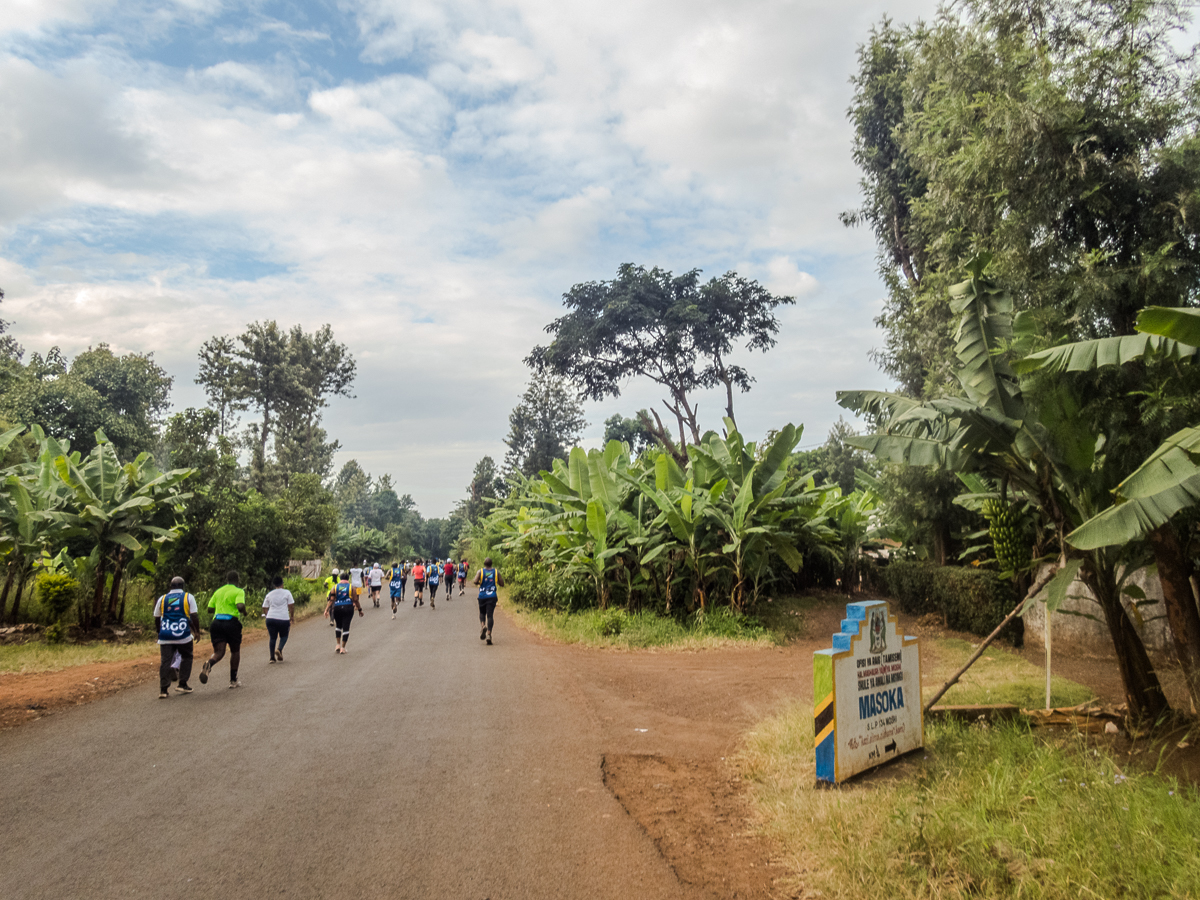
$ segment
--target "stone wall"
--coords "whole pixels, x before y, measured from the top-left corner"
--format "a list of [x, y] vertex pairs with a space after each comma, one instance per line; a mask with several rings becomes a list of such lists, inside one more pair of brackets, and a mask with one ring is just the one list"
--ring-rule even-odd
[[[1069, 651], [1089, 655], [1113, 656], [1112, 642], [1100, 608], [1090, 590], [1077, 578], [1068, 590], [1066, 602], [1052, 617], [1052, 639], [1054, 651]], [[1147, 649], [1152, 652], [1174, 652], [1162, 598], [1161, 584], [1157, 576], [1142, 569], [1135, 572], [1126, 582], [1142, 589], [1148, 601], [1158, 601], [1140, 606], [1142, 625], [1139, 630]], [[1045, 607], [1046, 589], [1039, 596], [1039, 602], [1024, 615], [1025, 626], [1024, 639], [1028, 646], [1044, 647]], [[1073, 615], [1062, 610], [1069, 610], [1096, 616], [1095, 620], [1079, 615]], [[1136, 625], [1139, 619], [1134, 615], [1132, 619]], [[1127, 607], [1132, 603], [1125, 597]]]

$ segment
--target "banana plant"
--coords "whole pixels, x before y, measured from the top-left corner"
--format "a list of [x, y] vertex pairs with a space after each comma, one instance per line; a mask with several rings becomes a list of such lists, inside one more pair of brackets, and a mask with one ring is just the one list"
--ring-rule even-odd
[[1078, 552], [1065, 544], [1065, 535], [1112, 503], [1096, 485], [1096, 436], [1087, 433], [1077, 416], [1078, 402], [1063, 385], [1045, 389], [1033, 410], [1028, 409], [1023, 387], [1006, 356], [1019, 336], [1014, 332], [1012, 295], [983, 275], [990, 257], [981, 254], [966, 265], [968, 279], [951, 289], [951, 308], [959, 317], [956, 350], [959, 366], [956, 372], [964, 397], [922, 401], [883, 392], [838, 392], [839, 403], [858, 412], [874, 414], [884, 423], [879, 434], [849, 439], [850, 443], [889, 461], [936, 466], [959, 472], [974, 472], [1001, 481], [1030, 498], [1058, 534], [1065, 555], [1081, 559], [1081, 575], [1102, 608], [1118, 658], [1131, 714], [1136, 718], [1156, 719], [1170, 709], [1143, 642], [1121, 601], [1122, 570], [1129, 571], [1140, 558], [1135, 547]]
[[145, 561], [147, 551], [175, 539], [179, 531], [175, 520], [183, 502], [192, 495], [182, 489], [183, 482], [194, 473], [195, 469], [177, 469], [164, 473], [158, 470], [149, 453], [142, 453], [132, 462], [122, 465], [113, 446], [102, 432], [97, 431], [97, 444], [84, 459], [77, 454], [54, 456], [53, 468], [60, 482], [67, 489], [70, 507], [54, 512], [54, 518], [67, 532], [89, 536], [97, 550], [96, 575], [90, 617], [95, 622], [105, 613], [103, 594], [110, 566], [113, 576], [107, 611], [108, 618], [115, 616], [122, 577], [127, 566]]

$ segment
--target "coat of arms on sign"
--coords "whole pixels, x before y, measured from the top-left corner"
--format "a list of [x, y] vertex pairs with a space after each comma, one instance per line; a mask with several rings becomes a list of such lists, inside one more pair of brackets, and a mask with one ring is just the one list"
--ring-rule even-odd
[[886, 611], [882, 609], [871, 610], [870, 619], [870, 649], [873, 654], [883, 653], [886, 649]]

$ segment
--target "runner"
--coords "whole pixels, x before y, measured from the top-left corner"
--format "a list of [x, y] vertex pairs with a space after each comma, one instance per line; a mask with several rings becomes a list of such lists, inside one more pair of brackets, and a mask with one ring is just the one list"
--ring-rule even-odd
[[389, 586], [392, 614], [392, 619], [396, 618], [398, 605], [403, 602], [406, 577], [406, 573], [403, 564], [394, 563], [389, 572]]
[[[333, 568], [330, 576], [326, 580], [324, 585], [326, 594], [332, 591], [337, 584], [340, 572], [339, 568]], [[330, 623], [330, 627], [334, 627], [334, 623], [331, 619]]]
[[457, 576], [459, 591], [459, 595], [463, 596], [465, 588], [465, 584], [469, 570], [469, 566], [466, 558], [463, 558], [459, 564]]
[[169, 695], [169, 685], [174, 676], [173, 660], [176, 653], [180, 653], [181, 661], [178, 675], [179, 681], [177, 692], [184, 694], [194, 691], [187, 683], [193, 666], [193, 643], [200, 630], [197, 601], [194, 596], [184, 590], [185, 584], [183, 577], [176, 576], [172, 579], [169, 592], [157, 600], [153, 613], [161, 654], [159, 699], [167, 699]]
[[[262, 607], [265, 617], [265, 622], [269, 636], [269, 663], [283, 662], [282, 651], [289, 637], [291, 628], [295, 620], [294, 607], [295, 601], [291, 592], [283, 587], [284, 580], [281, 575], [276, 575], [272, 582], [272, 590], [265, 595]], [[278, 650], [275, 649], [278, 639]]]
[[418, 559], [412, 570], [414, 582], [414, 609], [419, 603], [424, 606], [423, 596], [423, 592], [425, 585], [426, 571], [422, 560]]
[[443, 579], [445, 586], [446, 600], [452, 599], [452, 591], [455, 572], [455, 567], [453, 561], [447, 558], [443, 566]]
[[352, 567], [349, 571], [351, 589], [355, 600], [357, 601], [362, 591], [363, 585], [363, 578], [366, 562], [365, 559], [362, 567]]
[[480, 640], [486, 640], [487, 645], [492, 645], [492, 630], [494, 622], [494, 612], [498, 601], [497, 586], [505, 586], [501, 574], [492, 565], [492, 557], [486, 557], [483, 566], [477, 573], [473, 583], [480, 586], [478, 597], [481, 629]]
[[223, 658], [228, 644], [230, 652], [230, 689], [239, 688], [243, 684], [237, 679], [240, 660], [240, 648], [242, 640], [242, 623], [240, 617], [246, 613], [245, 591], [238, 587], [238, 573], [232, 570], [227, 573], [226, 583], [214, 592], [208, 603], [208, 609], [214, 611], [215, 616], [210, 626], [210, 633], [213, 649], [211, 657], [204, 663], [199, 678], [202, 684], [206, 684], [213, 666]]
[[362, 608], [349, 581], [349, 573], [344, 573], [334, 590], [330, 593], [324, 615], [329, 618], [332, 610], [332, 617], [335, 624], [335, 652], [342, 654], [348, 653], [346, 646], [355, 609], [357, 609], [360, 617], [364, 615]]
[[438, 561], [435, 559], [430, 561], [427, 567], [427, 583], [430, 595], [430, 605], [431, 609], [435, 609], [435, 598], [440, 579], [440, 567]]
[[384, 578], [384, 574], [378, 562], [375, 562], [372, 567], [367, 577], [371, 598], [376, 609], [380, 606], [380, 596], [382, 585]]

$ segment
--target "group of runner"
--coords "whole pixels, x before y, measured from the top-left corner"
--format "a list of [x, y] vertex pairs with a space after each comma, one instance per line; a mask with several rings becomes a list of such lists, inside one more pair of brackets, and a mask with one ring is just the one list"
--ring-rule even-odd
[[[431, 610], [439, 583], [445, 582], [447, 599], [451, 599], [453, 582], [457, 576], [460, 597], [464, 594], [470, 566], [465, 558], [456, 564], [451, 559], [394, 563], [386, 574], [380, 565], [355, 567], [343, 572], [336, 568], [326, 581], [327, 603], [324, 614], [335, 629], [335, 650], [344, 655], [355, 610], [360, 616], [364, 615], [359, 597], [365, 586], [376, 608], [380, 605], [379, 597], [385, 577], [389, 584], [393, 620], [400, 603], [404, 602], [408, 577], [414, 578], [414, 608], [424, 604], [423, 593], [428, 587]], [[171, 580], [170, 590], [157, 601], [153, 612], [160, 650], [160, 699], [168, 699], [170, 685], [177, 681], [176, 692], [185, 694], [194, 692], [188, 681], [193, 667], [193, 645], [200, 636], [199, 608], [196, 598], [186, 591], [184, 579], [177, 576]], [[198, 680], [206, 685], [214, 666], [230, 653], [230, 689], [242, 687], [238, 677], [243, 626], [242, 619], [247, 613], [244, 590], [238, 584], [238, 572], [229, 571], [225, 583], [213, 593], [206, 607], [214, 614], [209, 629], [213, 652], [203, 665]], [[268, 627], [270, 663], [280, 662], [295, 618], [295, 599], [283, 586], [282, 576], [276, 576], [261, 606]], [[504, 582], [489, 556], [476, 574], [473, 583], [479, 587], [480, 639], [491, 645], [497, 590]]]

